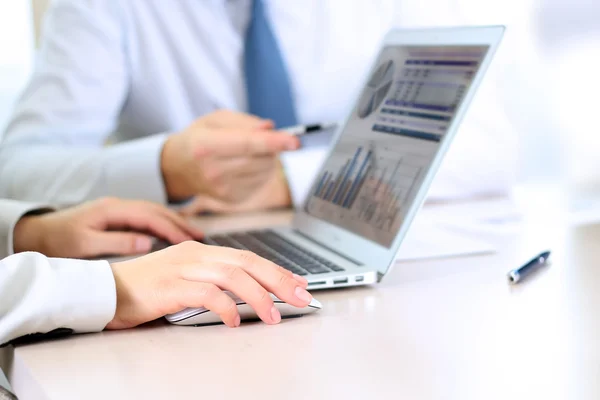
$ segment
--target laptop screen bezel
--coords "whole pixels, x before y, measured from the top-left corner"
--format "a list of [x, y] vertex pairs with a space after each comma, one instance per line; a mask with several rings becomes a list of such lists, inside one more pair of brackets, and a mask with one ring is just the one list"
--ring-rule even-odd
[[[416, 214], [422, 206], [430, 186], [468, 108], [474, 95], [482, 80], [499, 44], [505, 30], [505, 26], [487, 26], [483, 27], [418, 29], [412, 30], [393, 30], [387, 34], [368, 74], [363, 83], [363, 88], [376, 67], [382, 51], [386, 46], [488, 46], [488, 50], [462, 102], [458, 108], [445, 136], [418, 191], [414, 200], [406, 214], [403, 222], [390, 247], [386, 247], [327, 221], [318, 218], [307, 213], [305, 207], [311, 196], [308, 196], [302, 208], [294, 214], [293, 227], [308, 237], [366, 266], [376, 268], [381, 275], [385, 274], [391, 267], [402, 242]], [[343, 124], [337, 129], [323, 164], [313, 180], [311, 188], [315, 185], [316, 177], [321, 175], [330, 156], [350, 120], [356, 106], [357, 97]]]

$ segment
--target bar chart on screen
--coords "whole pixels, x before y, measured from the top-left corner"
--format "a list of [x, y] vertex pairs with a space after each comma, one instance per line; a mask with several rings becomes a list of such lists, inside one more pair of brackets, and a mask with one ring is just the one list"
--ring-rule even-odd
[[393, 236], [402, 219], [404, 205], [410, 198], [416, 182], [423, 173], [423, 166], [427, 164], [427, 154], [420, 154], [409, 147], [405, 150], [379, 143], [369, 142], [364, 144], [348, 143], [344, 146], [345, 150], [321, 173], [313, 190], [311, 199], [308, 204], [311, 213], [316, 216], [326, 216], [344, 225], [361, 226], [363, 234], [381, 239]]
[[397, 160], [391, 168], [387, 166], [377, 167], [378, 162], [372, 149], [365, 150], [358, 146], [352, 158], [347, 159], [342, 168], [335, 173], [326, 170], [322, 175], [313, 195], [321, 200], [346, 209], [355, 211], [355, 216], [361, 221], [374, 225], [380, 229], [389, 231], [399, 214], [402, 203], [411, 191], [413, 185], [421, 171], [421, 167], [410, 164], [410, 157], [405, 157]]

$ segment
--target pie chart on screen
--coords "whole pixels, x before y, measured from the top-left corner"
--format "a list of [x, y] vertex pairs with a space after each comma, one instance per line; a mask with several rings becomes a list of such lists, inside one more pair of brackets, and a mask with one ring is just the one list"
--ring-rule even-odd
[[394, 63], [392, 60], [388, 60], [379, 66], [372, 75], [367, 84], [359, 101], [358, 108], [358, 116], [361, 118], [365, 118], [378, 108], [385, 98], [389, 91], [393, 83], [394, 71]]

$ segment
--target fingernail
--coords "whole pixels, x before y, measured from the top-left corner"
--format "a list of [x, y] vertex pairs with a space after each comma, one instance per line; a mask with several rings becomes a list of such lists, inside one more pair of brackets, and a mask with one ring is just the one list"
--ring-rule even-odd
[[139, 252], [146, 252], [150, 250], [152, 246], [152, 238], [140, 237], [135, 239], [135, 250]]
[[312, 296], [309, 292], [304, 289], [300, 287], [296, 287], [295, 292], [296, 297], [297, 297], [304, 302], [308, 303], [312, 300]]
[[272, 322], [275, 323], [279, 323], [281, 320], [281, 315], [277, 308], [274, 305], [273, 308], [271, 310], [271, 314]]
[[241, 323], [241, 318], [239, 314], [236, 317], [234, 324], [235, 327], [239, 327]]
[[305, 278], [296, 274], [293, 274], [293, 278], [300, 283], [305, 284], [309, 283], [308, 282]]

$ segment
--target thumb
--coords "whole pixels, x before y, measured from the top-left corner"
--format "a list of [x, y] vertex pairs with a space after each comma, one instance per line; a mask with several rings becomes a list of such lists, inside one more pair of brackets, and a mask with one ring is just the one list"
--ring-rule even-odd
[[146, 253], [151, 250], [153, 243], [152, 237], [140, 233], [126, 232], [94, 231], [89, 236], [88, 242], [85, 247], [86, 257], [90, 257], [108, 255], [133, 255]]

